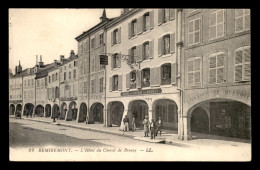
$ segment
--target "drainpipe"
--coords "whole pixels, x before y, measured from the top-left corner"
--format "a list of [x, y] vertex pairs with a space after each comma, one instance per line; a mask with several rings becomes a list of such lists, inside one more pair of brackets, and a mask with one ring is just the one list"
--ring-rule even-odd
[[[104, 126], [107, 127], [107, 109], [106, 96], [106, 92], [107, 78], [107, 66], [105, 65], [104, 64], [105, 68], [105, 76], [104, 74], [105, 80], [105, 86], [104, 99], [105, 103], [104, 101], [104, 109], [103, 113], [105, 114], [104, 116], [105, 118], [104, 123], [105, 121]], [[107, 31], [104, 27], [104, 34], [103, 32], [104, 38], [104, 43], [105, 41], [104, 50], [105, 55], [107, 51], [106, 47], [107, 37], [106, 35]]]
[[89, 58], [88, 65], [88, 71], [87, 76], [88, 82], [87, 80], [88, 84], [88, 89], [87, 87], [88, 91], [87, 98], [88, 102], [87, 100], [88, 105], [87, 109], [88, 113], [87, 111], [87, 117], [86, 115], [87, 118], [86, 123], [87, 125], [89, 121], [90, 109], [90, 98], [89, 100], [90, 94], [90, 44], [91, 40], [90, 39], [90, 34], [88, 37], [89, 41], [87, 42], [89, 42], [88, 47], [89, 45], [89, 49], [88, 54], [89, 52], [88, 60]]

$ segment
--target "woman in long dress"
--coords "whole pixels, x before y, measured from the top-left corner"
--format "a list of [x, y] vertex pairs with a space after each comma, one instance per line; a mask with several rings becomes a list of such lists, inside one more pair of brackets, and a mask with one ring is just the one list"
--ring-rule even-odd
[[143, 137], [148, 137], [149, 129], [149, 120], [147, 115], [146, 114], [144, 121], [143, 119], [144, 128], [144, 132], [145, 136]]

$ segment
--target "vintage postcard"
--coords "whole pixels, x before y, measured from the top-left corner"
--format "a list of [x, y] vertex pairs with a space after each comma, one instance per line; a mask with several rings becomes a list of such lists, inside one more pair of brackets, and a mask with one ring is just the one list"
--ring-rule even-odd
[[45, 8], [9, 8], [9, 161], [228, 161], [247, 162], [252, 160], [251, 137], [251, 21], [250, 9], [227, 9], [149, 8], [94, 8], [84, 8], [80, 9], [68, 8], [53, 9]]

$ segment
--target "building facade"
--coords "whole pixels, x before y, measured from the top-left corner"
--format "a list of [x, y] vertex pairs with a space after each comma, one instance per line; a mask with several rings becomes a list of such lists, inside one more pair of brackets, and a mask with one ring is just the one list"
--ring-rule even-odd
[[71, 50], [70, 57], [67, 59], [62, 59], [62, 63], [59, 68], [60, 76], [60, 119], [62, 120], [64, 119], [68, 121], [73, 121], [78, 119], [77, 112], [78, 114], [78, 100], [77, 102], [78, 96], [78, 63], [77, 65], [78, 56], [76, 55], [75, 54], [73, 50]]
[[134, 9], [125, 12], [119, 17], [110, 23], [107, 28], [107, 52], [109, 55], [107, 70], [107, 84], [106, 88], [107, 92], [106, 98], [107, 110], [107, 126], [119, 126], [121, 130], [123, 127], [123, 118], [127, 115], [131, 123], [134, 116], [137, 128], [143, 129], [143, 120], [146, 114], [149, 116], [149, 120], [154, 119], [157, 121], [159, 117], [161, 117], [165, 128], [178, 131], [178, 127], [180, 107], [180, 93], [178, 89], [178, 82], [177, 78], [178, 72], [178, 60], [176, 43], [177, 21], [178, 10], [174, 9]]
[[251, 56], [250, 43], [251, 45], [250, 20], [250, 9], [184, 9], [184, 19], [183, 36], [185, 40], [185, 44], [183, 50], [182, 70], [183, 74], [182, 84], [183, 90], [183, 135], [184, 139], [191, 139], [194, 132], [249, 139], [251, 132], [251, 81], [250, 83], [251, 71], [250, 66]]

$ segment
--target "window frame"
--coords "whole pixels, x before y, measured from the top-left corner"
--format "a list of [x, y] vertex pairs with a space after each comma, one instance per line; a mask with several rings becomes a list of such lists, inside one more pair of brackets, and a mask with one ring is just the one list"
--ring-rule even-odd
[[[161, 55], [167, 55], [171, 53], [171, 39], [170, 34], [167, 34], [163, 36], [163, 45], [164, 43], [163, 48], [163, 54]], [[166, 53], [166, 41], [167, 37], [169, 39], [168, 42], [169, 45], [168, 48], [169, 46], [168, 51], [170, 52]]]
[[[133, 63], [132, 64], [136, 62], [137, 53], [137, 46], [133, 46], [131, 49], [131, 61], [130, 59], [131, 62], [129, 63]], [[134, 51], [135, 53], [136, 55], [134, 55]]]
[[[252, 82], [251, 81], [251, 46], [245, 46], [237, 48], [234, 52], [234, 83]], [[241, 65], [242, 67], [242, 80], [240, 81], [236, 81], [236, 66], [238, 66]], [[250, 80], [244, 80], [244, 69], [246, 64], [249, 64], [250, 66]], [[235, 63], [236, 59], [235, 60], [236, 56], [236, 52], [239, 51], [241, 51], [242, 49], [242, 63], [237, 64]], [[245, 62], [245, 58], [244, 53], [245, 48], [249, 48], [250, 50], [250, 62]]]
[[[142, 46], [143, 50], [142, 58], [143, 60], [147, 60], [150, 59], [150, 45], [149, 41], [145, 41], [147, 42], [144, 42]], [[148, 57], [147, 54], [147, 50], [148, 52]]]
[[[247, 9], [241, 9], [243, 10], [243, 14], [242, 15], [237, 17], [236, 15], [237, 11], [238, 10], [240, 9], [235, 9], [235, 18], [234, 16], [235, 20], [234, 18], [235, 22], [234, 20], [235, 24], [234, 25], [235, 29], [234, 27], [235, 33], [238, 33], [250, 30], [250, 27], [246, 29], [245, 28], [245, 17], [249, 15], [250, 21], [250, 26], [251, 24], [251, 12], [249, 8], [248, 11], [249, 9], [249, 13], [247, 14], [245, 13]], [[243, 22], [242, 23], [243, 29], [239, 31], [236, 31], [236, 20], [240, 18], [243, 18]]]
[[[171, 83], [171, 64], [170, 63], [166, 63], [162, 65], [161, 66], [161, 85], [170, 85]], [[166, 67], [168, 67], [168, 69], [169, 73], [168, 71], [169, 76], [166, 81], [164, 77], [164, 72]]]
[[[220, 9], [215, 11], [211, 13], [210, 12], [209, 20], [209, 40], [214, 40], [225, 36], [226, 33], [225, 28], [225, 17], [226, 17], [225, 13], [225, 9]], [[223, 21], [220, 23], [216, 22], [218, 21], [218, 15], [217, 15], [219, 11], [222, 11], [223, 17]], [[220, 36], [218, 36], [218, 27], [219, 25], [223, 25], [223, 34]], [[216, 31], [215, 38], [211, 38], [210, 29], [213, 28], [214, 26]], [[211, 24], [210, 20], [211, 22], [211, 16], [212, 14], [216, 14], [215, 19], [215, 24], [211, 25], [210, 24]]]
[[[148, 12], [144, 14], [143, 17], [143, 30], [144, 32], [150, 29], [150, 20], [151, 20], [149, 12]], [[147, 16], [149, 18], [147, 22]]]
[[[151, 81], [150, 83], [151, 77], [151, 69], [149, 68], [144, 68], [143, 70], [142, 68], [141, 77], [141, 83], [142, 81], [141, 86], [142, 88], [146, 87], [150, 87], [151, 85]], [[149, 70], [149, 76], [147, 82], [148, 85], [145, 85], [144, 78], [145, 80], [145, 72], [148, 72]]]
[[[119, 85], [118, 79], [119, 81], [119, 76], [118, 75], [114, 75], [112, 79], [112, 91], [118, 91], [119, 90], [118, 87], [119, 89], [118, 85]], [[117, 84], [115, 84], [115, 81], [117, 77]]]
[[[208, 83], [209, 85], [213, 85], [224, 84], [226, 82], [225, 77], [226, 72], [225, 69], [226, 53], [224, 52], [217, 52], [215, 53], [214, 53], [210, 55], [209, 54], [208, 61]], [[222, 69], [221, 68], [223, 69], [223, 80], [222, 82], [218, 82], [218, 69]], [[218, 61], [217, 55], [218, 56], [223, 54], [224, 55], [223, 62], [223, 66], [219, 66], [217, 65]], [[211, 70], [215, 70], [215, 82], [212, 82], [211, 84], [210, 79], [210, 72]], [[215, 61], [216, 63], [214, 68], [210, 68], [210, 58], [212, 58], [215, 57]]]
[[[197, 18], [193, 19], [188, 22], [188, 25], [187, 30], [188, 28], [187, 35], [188, 33], [187, 37], [188, 36], [187, 38], [189, 47], [190, 46], [195, 45], [201, 43], [201, 18]], [[196, 20], [199, 20], [199, 30], [195, 31], [195, 24]], [[199, 41], [195, 43], [195, 36], [196, 32], [199, 32]], [[189, 27], [191, 22], [193, 22], [193, 31], [191, 32], [189, 32], [189, 28], [191, 27]], [[189, 39], [189, 35], [193, 34], [191, 35], [193, 35], [193, 40], [191, 44], [190, 45]]]
[[131, 21], [131, 37], [133, 37], [137, 35], [137, 19], [135, 19]]
[[[120, 62], [119, 64], [120, 60], [119, 57], [120, 57], [118, 53], [114, 53], [116, 54], [113, 54], [112, 58], [113, 56], [113, 70], [115, 68], [119, 68], [120, 66]], [[118, 65], [117, 62], [116, 61], [118, 61]]]
[[118, 44], [119, 36], [118, 38], [119, 34], [119, 30], [117, 27], [113, 32], [113, 45]]
[[[202, 57], [191, 57], [193, 58], [189, 58], [187, 61], [187, 84], [190, 88], [191, 87], [201, 86], [202, 82]], [[197, 70], [194, 71], [194, 61], [199, 59], [200, 61], [200, 69], [199, 71]], [[200, 72], [200, 83], [199, 81], [196, 85], [195, 80], [195, 76], [194, 76], [196, 72]], [[189, 73], [192, 73], [193, 75], [193, 80], [192, 84], [189, 84]], [[193, 70], [191, 71], [190, 72], [188, 67], [189, 65], [188, 63], [192, 61], [193, 63]]]

